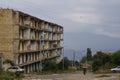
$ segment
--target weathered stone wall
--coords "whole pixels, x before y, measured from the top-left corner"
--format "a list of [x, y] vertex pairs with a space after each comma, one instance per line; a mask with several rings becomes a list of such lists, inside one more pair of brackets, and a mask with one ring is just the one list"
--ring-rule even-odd
[[13, 60], [13, 27], [12, 29], [13, 26], [12, 21], [13, 23], [12, 18], [12, 10], [6, 9], [2, 10], [4, 9], [0, 9], [0, 50], [3, 54], [3, 60], [4, 60], [8, 59]]
[[13, 14], [12, 18], [13, 22], [13, 51], [14, 57], [13, 55], [14, 59], [14, 62], [15, 64], [18, 59], [19, 53], [18, 55], [19, 49], [18, 51], [19, 47], [19, 12], [15, 11], [13, 11], [12, 16]]

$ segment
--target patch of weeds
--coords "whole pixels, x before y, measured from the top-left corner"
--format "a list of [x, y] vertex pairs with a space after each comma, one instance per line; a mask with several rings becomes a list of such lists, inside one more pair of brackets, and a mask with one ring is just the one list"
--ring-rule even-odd
[[96, 78], [107, 77], [111, 77], [111, 75], [107, 75], [103, 74], [103, 75], [96, 76]]
[[20, 80], [25, 77], [23, 73], [19, 72], [16, 72], [15, 74], [15, 78], [16, 80]]

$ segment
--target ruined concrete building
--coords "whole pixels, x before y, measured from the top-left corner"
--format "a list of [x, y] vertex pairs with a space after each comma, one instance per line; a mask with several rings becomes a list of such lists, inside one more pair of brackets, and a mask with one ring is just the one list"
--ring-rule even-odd
[[26, 72], [37, 71], [41, 70], [41, 61], [44, 60], [52, 59], [57, 61], [59, 60], [62, 53], [62, 51], [63, 47], [62, 47], [61, 43], [63, 39], [62, 37], [63, 35], [63, 27], [54, 23], [49, 22], [30, 15], [19, 11], [17, 11], [10, 9], [0, 9], [0, 46], [0, 52], [4, 53], [3, 54], [3, 61], [7, 60], [8, 59], [14, 62], [16, 65], [20, 66], [26, 70]]

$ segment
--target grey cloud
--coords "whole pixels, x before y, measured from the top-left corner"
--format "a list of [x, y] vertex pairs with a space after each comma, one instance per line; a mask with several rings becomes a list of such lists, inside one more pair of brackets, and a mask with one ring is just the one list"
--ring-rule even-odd
[[98, 37], [98, 35], [85, 32], [86, 33], [71, 33], [73, 34], [69, 33], [66, 33], [65, 36], [65, 45], [67, 45], [66, 48], [70, 48], [71, 50], [71, 48], [80, 50], [84, 50], [88, 47], [89, 47], [95, 50], [116, 50], [120, 49], [119, 47], [120, 43], [119, 41], [120, 39], [115, 39], [113, 38], [100, 35]]

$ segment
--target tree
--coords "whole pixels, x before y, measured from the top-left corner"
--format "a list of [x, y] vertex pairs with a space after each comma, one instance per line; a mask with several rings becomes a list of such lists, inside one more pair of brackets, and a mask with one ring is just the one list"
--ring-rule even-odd
[[117, 50], [114, 54], [113, 52], [112, 58], [112, 62], [116, 65], [120, 65], [120, 49], [118, 52]]
[[90, 61], [92, 60], [92, 53], [90, 48], [87, 48], [87, 53], [86, 57], [87, 55], [87, 60]]
[[95, 71], [97, 71], [101, 65], [102, 63], [103, 62], [99, 59], [95, 59], [93, 62], [92, 66], [92, 70]]
[[81, 63], [85, 63], [86, 61], [86, 56], [83, 56], [80, 62]]
[[[65, 68], [66, 70], [72, 65], [72, 61], [71, 61], [66, 57], [64, 57], [60, 63], [58, 65], [59, 69], [63, 69], [63, 66], [64, 66], [64, 70]], [[63, 60], [64, 61], [64, 65], [63, 64]]]
[[55, 61], [51, 60], [45, 60], [43, 63], [43, 71], [57, 71], [58, 67], [57, 68], [57, 63]]
[[98, 51], [93, 57], [93, 65], [92, 63], [93, 71], [99, 70], [97, 69], [101, 68], [99, 67], [106, 66], [104, 65], [111, 62], [111, 56], [100, 51]]

